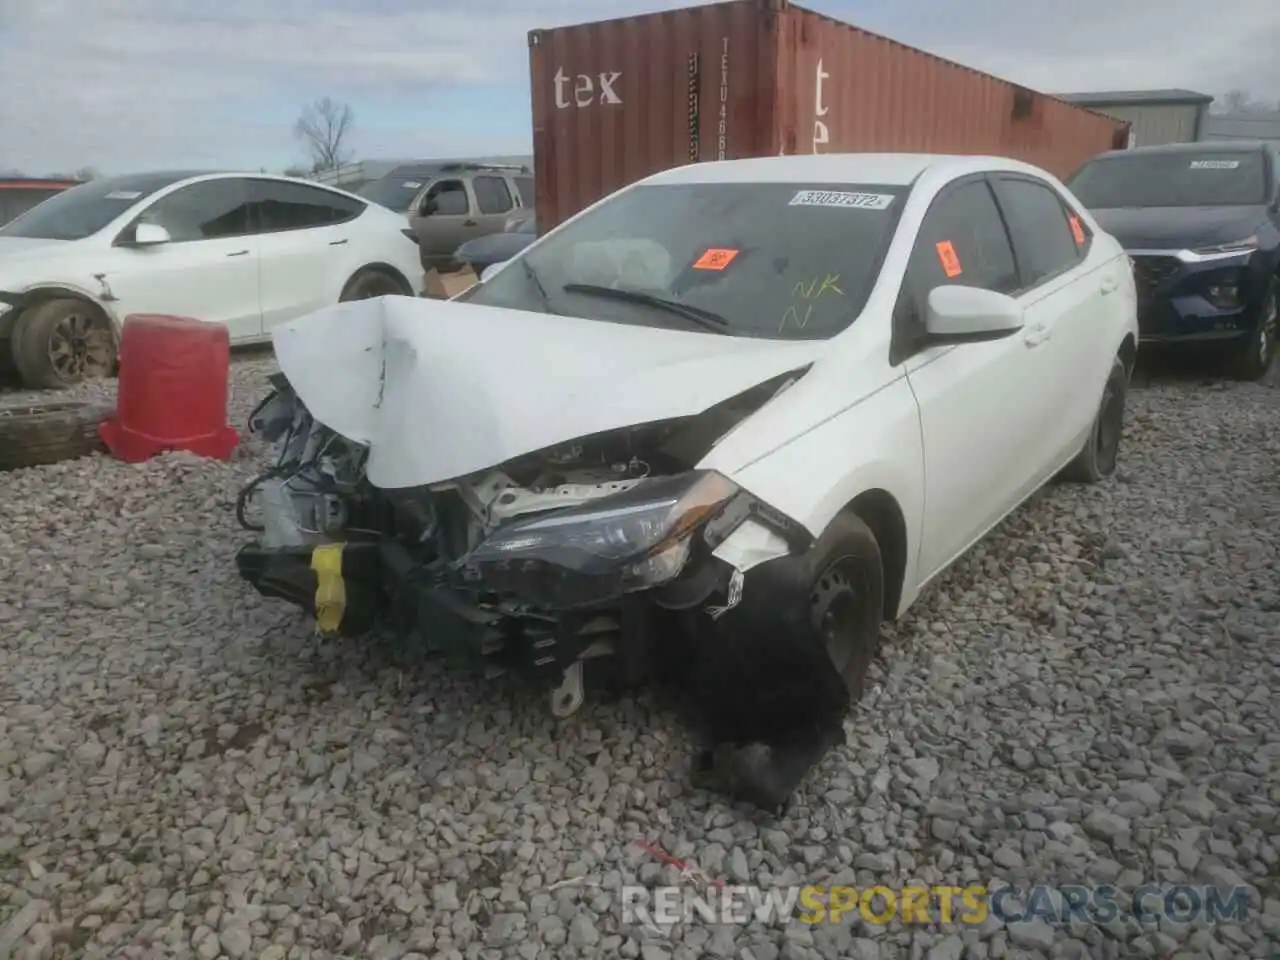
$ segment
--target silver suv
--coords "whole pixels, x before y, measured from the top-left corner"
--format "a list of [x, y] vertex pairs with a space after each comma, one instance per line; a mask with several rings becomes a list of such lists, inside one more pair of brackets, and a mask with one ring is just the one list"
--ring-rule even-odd
[[423, 268], [447, 270], [454, 264], [454, 252], [464, 243], [479, 237], [502, 232], [514, 212], [526, 208], [531, 214], [534, 207], [534, 176], [528, 166], [491, 164], [472, 162], [404, 164], [383, 177], [359, 188], [358, 194], [370, 201], [406, 214], [417, 238]]

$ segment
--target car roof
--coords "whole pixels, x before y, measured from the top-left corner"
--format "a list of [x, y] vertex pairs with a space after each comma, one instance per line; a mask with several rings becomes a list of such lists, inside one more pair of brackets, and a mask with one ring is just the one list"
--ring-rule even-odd
[[1156, 145], [1109, 151], [1099, 155], [1093, 159], [1098, 159], [1129, 156], [1178, 155], [1193, 153], [1197, 154], [1262, 152], [1268, 146], [1264, 141], [1235, 140], [1231, 141], [1205, 141]]
[[641, 182], [656, 185], [688, 183], [745, 182], [878, 184], [888, 186], [909, 186], [927, 171], [936, 174], [958, 176], [985, 170], [1003, 170], [1045, 175], [1043, 171], [1019, 161], [1001, 157], [900, 153], [832, 153], [705, 162], [677, 167], [654, 175]]

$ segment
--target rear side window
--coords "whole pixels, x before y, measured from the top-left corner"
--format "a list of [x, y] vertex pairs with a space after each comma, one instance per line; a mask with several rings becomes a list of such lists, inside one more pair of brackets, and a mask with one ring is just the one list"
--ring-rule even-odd
[[526, 207], [534, 207], [534, 180], [530, 177], [517, 177], [514, 181], [520, 197], [521, 204]]
[[460, 180], [447, 180], [435, 184], [427, 194], [424, 204], [430, 208], [432, 216], [466, 216], [469, 212], [469, 202], [464, 183]]
[[480, 214], [503, 214], [513, 209], [513, 201], [505, 180], [501, 177], [487, 176], [478, 176], [473, 179], [473, 188]]
[[319, 227], [342, 223], [353, 219], [363, 211], [364, 207], [359, 201], [321, 189], [288, 182], [259, 180], [253, 182], [254, 197], [258, 215], [258, 230], [268, 233]]
[[[1074, 229], [1058, 193], [1050, 187], [1027, 179], [1002, 177], [996, 180], [996, 189], [1012, 240], [1021, 278], [1020, 290], [1030, 289], [1074, 267], [1081, 259], [1086, 240], [1081, 222], [1077, 219]], [[1081, 240], [1077, 242], [1077, 229]]]

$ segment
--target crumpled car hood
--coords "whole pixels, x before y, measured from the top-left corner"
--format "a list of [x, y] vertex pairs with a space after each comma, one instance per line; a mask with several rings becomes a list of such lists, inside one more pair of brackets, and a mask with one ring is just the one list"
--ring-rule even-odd
[[760, 383], [815, 361], [824, 347], [823, 341], [782, 342], [637, 326], [421, 298], [385, 297], [339, 304], [273, 328], [272, 337], [280, 369], [316, 419], [344, 437], [369, 445], [366, 476], [377, 487], [395, 489], [454, 479], [565, 441], [612, 429], [698, 413]]

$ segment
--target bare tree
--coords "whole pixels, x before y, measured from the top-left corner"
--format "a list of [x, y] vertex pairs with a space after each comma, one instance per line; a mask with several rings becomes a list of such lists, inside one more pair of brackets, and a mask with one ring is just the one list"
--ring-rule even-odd
[[1245, 113], [1267, 112], [1274, 110], [1280, 110], [1280, 102], [1274, 103], [1256, 99], [1247, 91], [1239, 89], [1233, 89], [1224, 94], [1214, 106], [1218, 108], [1216, 112], [1236, 114]]
[[283, 175], [292, 177], [303, 178], [307, 177], [310, 172], [305, 165], [297, 164], [288, 167], [283, 170]]
[[352, 158], [347, 143], [354, 121], [354, 114], [350, 106], [325, 96], [304, 108], [295, 125], [295, 134], [305, 145], [312, 159], [312, 172], [318, 172], [335, 169]]
[[75, 178], [79, 180], [86, 181], [97, 179], [99, 175], [98, 171], [93, 166], [86, 166], [79, 169], [75, 172]]
[[1238, 113], [1243, 111], [1252, 99], [1248, 92], [1240, 89], [1233, 89], [1226, 92], [1222, 97], [1220, 102], [1223, 112], [1232, 113]]

